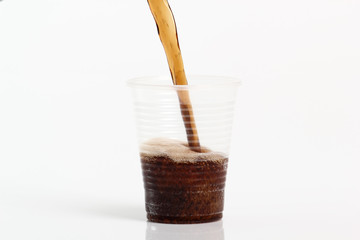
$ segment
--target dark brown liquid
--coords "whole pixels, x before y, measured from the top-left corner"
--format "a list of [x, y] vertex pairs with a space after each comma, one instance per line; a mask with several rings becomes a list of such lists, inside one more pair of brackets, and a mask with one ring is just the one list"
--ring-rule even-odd
[[[148, 0], [148, 3], [156, 23], [159, 36], [164, 48], [166, 54], [169, 67], [174, 85], [187, 85], [188, 83], [186, 77], [181, 53], [177, 33], [176, 24], [170, 7], [167, 0]], [[189, 147], [194, 151], [200, 152], [201, 150], [199, 139], [198, 135], [191, 103], [189, 93], [187, 90], [178, 90], [178, 97], [180, 104], [181, 112], [186, 130]]]
[[224, 203], [224, 190], [228, 159], [219, 155], [218, 159], [213, 159], [209, 160], [200, 158], [193, 161], [176, 161], [168, 157], [142, 154], [141, 159], [144, 180], [147, 216], [150, 221], [166, 223], [199, 223], [215, 221], [221, 219]]

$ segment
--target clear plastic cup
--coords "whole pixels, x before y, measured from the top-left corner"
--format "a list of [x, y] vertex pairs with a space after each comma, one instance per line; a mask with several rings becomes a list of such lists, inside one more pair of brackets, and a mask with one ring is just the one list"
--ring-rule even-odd
[[[128, 85], [132, 88], [140, 149], [140, 155], [144, 182], [147, 217], [149, 221], [165, 223], [199, 223], [216, 221], [222, 218], [224, 202], [224, 193], [230, 142], [237, 89], [240, 84], [239, 80], [235, 78], [208, 76], [188, 76], [189, 85], [171, 85], [171, 79], [166, 77], [149, 77], [132, 79], [128, 81]], [[201, 152], [192, 151], [188, 146], [186, 130], [179, 102], [179, 95], [184, 93], [189, 94], [201, 147]]]

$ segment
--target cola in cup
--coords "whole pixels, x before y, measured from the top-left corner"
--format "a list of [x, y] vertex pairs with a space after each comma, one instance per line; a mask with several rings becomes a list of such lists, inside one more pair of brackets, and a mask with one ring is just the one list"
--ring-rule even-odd
[[[186, 223], [200, 223], [216, 221], [222, 218], [224, 205], [224, 194], [228, 161], [228, 157], [237, 89], [240, 84], [239, 80], [235, 78], [208, 76], [187, 76], [191, 85], [169, 85], [170, 80], [165, 77], [153, 77], [132, 79], [128, 81], [128, 85], [132, 88], [135, 112], [136, 116], [140, 155], [145, 192], [145, 206], [148, 220], [153, 222], [181, 224]], [[201, 147], [197, 152], [189, 147], [189, 135], [186, 128], [189, 124], [184, 123], [184, 115], [181, 111], [178, 97], [180, 92], [186, 92], [191, 98], [194, 117], [191, 121], [196, 121], [197, 131]]]

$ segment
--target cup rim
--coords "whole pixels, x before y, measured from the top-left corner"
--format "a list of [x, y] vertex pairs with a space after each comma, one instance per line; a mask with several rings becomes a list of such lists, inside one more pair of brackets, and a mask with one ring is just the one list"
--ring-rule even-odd
[[[127, 81], [127, 86], [134, 88], [146, 88], [175, 89], [179, 90], [184, 89], [204, 88], [225, 87], [235, 87], [240, 86], [242, 82], [239, 78], [235, 77], [224, 76], [216, 75], [187, 75], [187, 78], [190, 79], [190, 85], [171, 85], [172, 81], [170, 76], [165, 76], [147, 76], [132, 78]], [[191, 84], [191, 80], [191, 79], [195, 79], [206, 82], [206, 84], [198, 84], [200, 83]], [[159, 81], [163, 81], [163, 83], [159, 83]]]

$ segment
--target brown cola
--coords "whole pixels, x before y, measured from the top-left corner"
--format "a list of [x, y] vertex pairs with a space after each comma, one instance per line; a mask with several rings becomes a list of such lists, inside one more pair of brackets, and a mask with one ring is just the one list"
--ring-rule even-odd
[[150, 221], [165, 223], [201, 223], [215, 221], [221, 219], [224, 203], [224, 193], [228, 159], [221, 154], [212, 152], [204, 147], [202, 149], [202, 153], [194, 153], [189, 152], [187, 144], [175, 140], [165, 139], [156, 139], [144, 144], [141, 154], [141, 162], [144, 181], [145, 197], [147, 216]]

